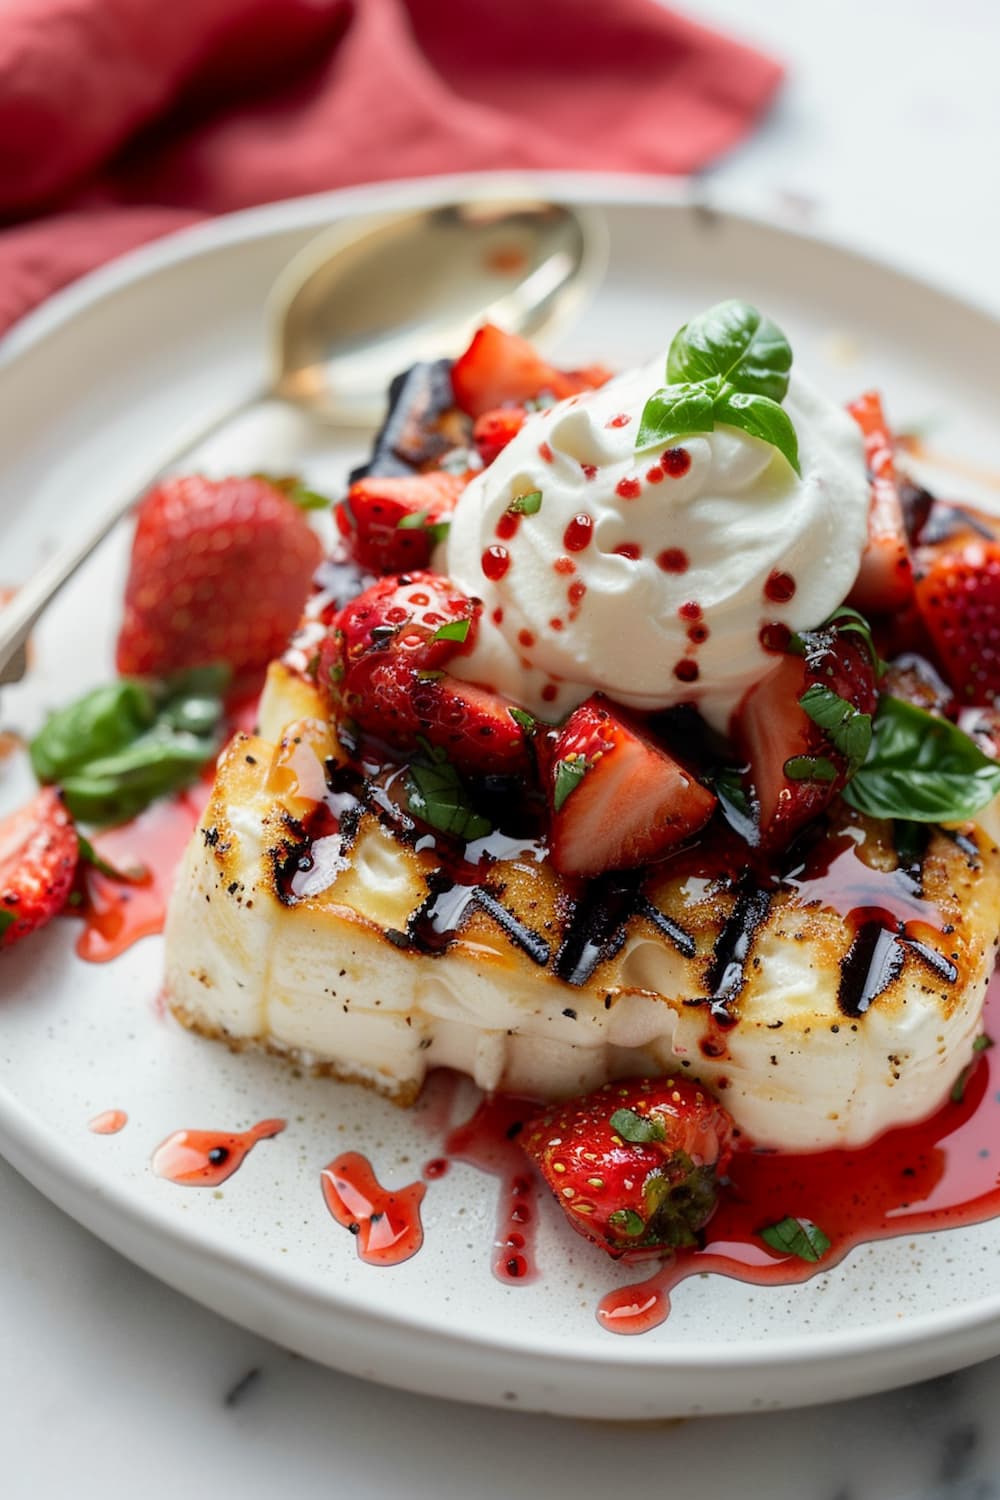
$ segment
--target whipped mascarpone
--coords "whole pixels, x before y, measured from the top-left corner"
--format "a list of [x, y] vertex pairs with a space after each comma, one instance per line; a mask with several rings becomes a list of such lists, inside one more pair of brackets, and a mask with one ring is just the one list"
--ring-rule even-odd
[[[636, 455], [634, 445], [644, 403], [663, 382], [663, 359], [620, 376], [604, 387], [535, 414], [490, 466], [472, 480], [460, 498], [438, 566], [485, 605], [476, 647], [449, 669], [515, 700], [543, 719], [557, 721], [595, 691], [646, 713], [692, 701], [723, 732], [743, 694], [777, 662], [761, 642], [761, 629], [777, 620], [793, 630], [816, 626], [845, 599], [857, 574], [867, 535], [869, 490], [859, 430], [847, 412], [794, 376], [784, 403], [798, 434], [801, 477], [772, 446], [726, 425], [671, 448]], [[508, 515], [512, 501], [539, 490], [543, 499], [535, 514]]]

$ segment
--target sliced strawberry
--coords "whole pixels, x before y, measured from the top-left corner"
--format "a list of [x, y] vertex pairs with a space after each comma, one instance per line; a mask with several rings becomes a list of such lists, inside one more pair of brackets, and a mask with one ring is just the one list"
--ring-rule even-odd
[[870, 390], [847, 407], [861, 429], [871, 484], [868, 544], [862, 557], [860, 570], [848, 601], [863, 613], [888, 612], [901, 608], [913, 597], [912, 569], [894, 457], [894, 445], [886, 423], [879, 394]]
[[212, 480], [196, 475], [166, 480], [147, 495], [140, 505], [125, 595], [125, 611], [117, 646], [117, 667], [124, 674], [164, 676], [180, 669], [226, 661], [236, 675], [253, 673], [280, 654], [297, 622], [314, 572], [322, 556], [322, 545], [300, 509], [273, 483], [258, 477]]
[[480, 600], [471, 599], [447, 579], [426, 570], [382, 578], [352, 600], [335, 617], [334, 630], [342, 639], [341, 663], [347, 675], [362, 658], [372, 653], [402, 653], [415, 669], [438, 670], [457, 653], [470, 651], [475, 641], [482, 608]]
[[56, 788], [45, 788], [27, 805], [0, 823], [0, 950], [10, 946], [44, 925], [62, 910], [70, 893], [78, 861], [78, 839], [73, 822]]
[[663, 749], [654, 743], [634, 725], [595, 695], [574, 711], [546, 750], [544, 779], [550, 806], [551, 862], [561, 874], [588, 876], [647, 863], [694, 834], [710, 819], [717, 799]]
[[476, 332], [468, 349], [453, 365], [451, 374], [453, 391], [459, 407], [474, 418], [510, 403], [519, 404], [545, 396], [558, 400], [604, 383], [609, 372], [597, 366], [574, 372], [561, 371], [545, 361], [530, 343], [519, 336], [507, 333], [492, 324], [486, 324]]
[[408, 569], [427, 567], [433, 546], [442, 535], [467, 478], [438, 470], [420, 475], [364, 478], [351, 485], [347, 497], [335, 507], [334, 514], [338, 529], [347, 542], [354, 560], [363, 568], [376, 573], [400, 573]]
[[1000, 542], [990, 542], [978, 538], [919, 548], [917, 556], [916, 598], [939, 661], [961, 704], [989, 704], [1000, 695]]
[[725, 1109], [693, 1079], [669, 1077], [661, 1079], [639, 1079], [607, 1084], [590, 1095], [552, 1106], [533, 1119], [519, 1139], [576, 1231], [617, 1258], [627, 1253], [647, 1255], [695, 1244], [697, 1234], [715, 1211], [720, 1183], [730, 1160], [733, 1123]]
[[[770, 850], [782, 849], [803, 825], [822, 812], [856, 768], [855, 751], [863, 759], [866, 728], [861, 717], [874, 715], [878, 694], [872, 656], [860, 637], [830, 628], [801, 635], [805, 655], [788, 655], [746, 694], [734, 719], [734, 737], [750, 763], [750, 776], [758, 804], [761, 847]], [[826, 706], [842, 721], [829, 730], [821, 726], [800, 704], [806, 693], [827, 695], [813, 711], [821, 714]]]
[[522, 406], [513, 406], [488, 411], [477, 417], [473, 430], [473, 440], [484, 465], [489, 465], [517, 434], [523, 426], [528, 414]]

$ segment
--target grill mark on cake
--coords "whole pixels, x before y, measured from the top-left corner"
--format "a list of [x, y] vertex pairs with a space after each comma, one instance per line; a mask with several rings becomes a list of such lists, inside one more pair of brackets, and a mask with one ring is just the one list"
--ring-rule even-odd
[[951, 984], [957, 983], [959, 975], [958, 967], [954, 962], [931, 945], [914, 938], [903, 936], [897, 940], [904, 944], [942, 981]]
[[692, 1006], [709, 1005], [713, 1020], [722, 1027], [734, 1026], [737, 1020], [729, 1008], [740, 994], [746, 982], [746, 969], [757, 934], [769, 915], [774, 893], [747, 882], [745, 877], [739, 896], [715, 943], [706, 976], [707, 995], [683, 1002]]
[[979, 869], [981, 863], [980, 852], [975, 840], [959, 830], [941, 827], [940, 831], [953, 842], [960, 851], [967, 857], [970, 869]]
[[693, 958], [696, 954], [696, 944], [693, 936], [685, 929], [663, 912], [644, 896], [637, 905], [637, 914], [647, 917], [662, 935], [666, 937], [685, 958]]
[[624, 944], [628, 923], [640, 906], [641, 871], [625, 871], [601, 876], [587, 883], [581, 896], [572, 903], [561, 943], [555, 957], [554, 970], [557, 977], [572, 986], [579, 987], [587, 983], [598, 966], [616, 955]]
[[431, 956], [442, 954], [459, 935], [472, 911], [478, 909], [493, 919], [507, 938], [518, 947], [538, 966], [546, 967], [552, 953], [547, 940], [531, 928], [505, 906], [500, 898], [502, 893], [483, 883], [470, 885], [454, 882], [439, 868], [428, 877], [428, 895], [407, 921], [407, 935], [412, 946]]
[[898, 936], [883, 926], [879, 920], [873, 919], [860, 925], [840, 966], [841, 974], [838, 990], [838, 1007], [847, 1016], [855, 1018], [865, 1015], [873, 1001], [881, 996], [899, 976], [905, 961], [905, 953]]

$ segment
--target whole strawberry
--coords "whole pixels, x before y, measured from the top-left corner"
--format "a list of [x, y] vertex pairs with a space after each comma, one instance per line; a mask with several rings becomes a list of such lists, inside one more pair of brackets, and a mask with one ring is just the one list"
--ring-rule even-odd
[[271, 482], [259, 477], [211, 479], [196, 475], [165, 480], [145, 497], [139, 509], [125, 596], [125, 611], [117, 646], [117, 667], [122, 674], [163, 676], [183, 669], [223, 660], [237, 677], [263, 669], [283, 648], [296, 623], [322, 552], [320, 541], [295, 503]]
[[631, 1252], [651, 1253], [692, 1245], [715, 1209], [720, 1182], [731, 1156], [732, 1120], [726, 1111], [694, 1080], [669, 1078], [637, 1079], [607, 1084], [593, 1093], [546, 1109], [531, 1122], [521, 1139], [525, 1151], [539, 1169], [575, 1229], [616, 1258]]
[[45, 924], [63, 909], [71, 890], [78, 861], [79, 845], [75, 827], [58, 791], [46, 787], [27, 805], [0, 822], [0, 950], [9, 947]]

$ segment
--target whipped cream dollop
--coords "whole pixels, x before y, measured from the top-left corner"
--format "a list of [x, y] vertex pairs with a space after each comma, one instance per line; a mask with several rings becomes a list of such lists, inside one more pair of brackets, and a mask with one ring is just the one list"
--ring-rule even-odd
[[797, 431], [801, 476], [772, 445], [727, 425], [669, 448], [635, 454], [635, 442], [645, 401], [663, 384], [663, 359], [532, 416], [494, 462], [471, 481], [457, 502], [442, 569], [485, 606], [472, 652], [453, 661], [449, 669], [511, 698], [544, 720], [557, 721], [596, 690], [632, 709], [648, 712], [691, 702], [723, 732], [745, 692], [776, 665], [774, 623], [796, 630], [816, 626], [844, 601], [857, 574], [867, 535], [869, 489], [859, 430], [846, 411], [793, 375], [784, 405]]

